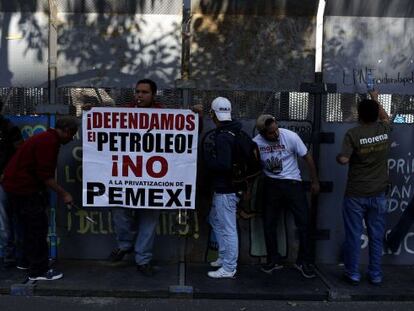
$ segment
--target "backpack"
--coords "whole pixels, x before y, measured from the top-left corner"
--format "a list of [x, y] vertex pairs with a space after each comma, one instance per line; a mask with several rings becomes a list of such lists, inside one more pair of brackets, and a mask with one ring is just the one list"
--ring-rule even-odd
[[243, 191], [247, 190], [249, 184], [254, 181], [255, 178], [261, 174], [262, 170], [259, 151], [257, 145], [247, 133], [241, 130], [240, 132], [236, 134], [228, 130], [224, 130], [223, 132], [226, 132], [234, 136], [233, 161], [232, 176], [232, 181], [235, 188], [239, 191]]

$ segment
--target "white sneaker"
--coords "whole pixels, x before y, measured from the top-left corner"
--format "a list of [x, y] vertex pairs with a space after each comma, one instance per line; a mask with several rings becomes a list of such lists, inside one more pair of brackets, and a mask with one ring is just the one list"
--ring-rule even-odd
[[236, 269], [231, 272], [229, 272], [225, 271], [222, 267], [215, 271], [212, 271], [208, 272], [208, 276], [212, 278], [234, 278], [234, 277], [236, 273]]
[[210, 262], [210, 266], [213, 267], [217, 267], [217, 268], [222, 266], [223, 264], [223, 262], [221, 258], [218, 258], [217, 260]]

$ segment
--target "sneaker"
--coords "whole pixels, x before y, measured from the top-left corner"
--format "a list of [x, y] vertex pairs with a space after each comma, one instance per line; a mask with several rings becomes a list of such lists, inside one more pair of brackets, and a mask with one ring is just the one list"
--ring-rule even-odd
[[345, 273], [344, 273], [342, 278], [343, 278], [344, 281], [350, 285], [355, 286], [359, 285], [360, 284], [360, 280]]
[[261, 266], [260, 270], [266, 273], [270, 274], [275, 270], [279, 270], [283, 268], [284, 268], [284, 266], [280, 264], [274, 262], [270, 262], [272, 263], [265, 264]]
[[218, 258], [217, 260], [210, 262], [210, 266], [212, 267], [216, 267], [218, 268], [222, 266], [223, 262], [221, 258]]
[[113, 262], [117, 262], [122, 261], [122, 260], [126, 254], [132, 253], [133, 249], [132, 248], [123, 250], [125, 249], [115, 248], [111, 253], [108, 258], [109, 261]]
[[380, 286], [383, 282], [382, 277], [368, 277], [369, 282], [371, 285]]
[[154, 275], [154, 269], [152, 265], [148, 263], [148, 264], [137, 265], [137, 270], [143, 274], [145, 276], [150, 277]]
[[61, 279], [63, 277], [63, 273], [61, 273], [53, 269], [51, 269], [42, 275], [36, 276], [29, 276], [29, 280], [36, 281], [44, 280], [49, 281]]
[[313, 265], [307, 263], [304, 263], [300, 264], [295, 264], [294, 266], [296, 269], [300, 271], [303, 277], [311, 279], [311, 278], [315, 278], [316, 276]]
[[29, 269], [29, 265], [28, 261], [22, 258], [23, 259], [19, 259], [16, 265], [16, 268], [20, 270], [27, 270]]
[[236, 273], [236, 269], [231, 272], [229, 272], [225, 271], [222, 267], [215, 271], [212, 271], [208, 272], [208, 276], [212, 278], [234, 278], [234, 277]]

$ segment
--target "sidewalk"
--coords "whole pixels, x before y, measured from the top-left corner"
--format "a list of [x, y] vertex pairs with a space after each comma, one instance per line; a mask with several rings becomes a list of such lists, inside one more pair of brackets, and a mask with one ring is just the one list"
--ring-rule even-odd
[[269, 275], [260, 271], [258, 266], [240, 266], [236, 279], [226, 279], [216, 280], [208, 278], [206, 274], [211, 268], [206, 264], [190, 264], [185, 267], [185, 284], [183, 277], [183, 265], [175, 264], [167, 264], [158, 266], [155, 277], [146, 277], [137, 272], [133, 264], [125, 261], [120, 265], [114, 266], [102, 261], [60, 261], [56, 267], [65, 273], [64, 279], [54, 281], [32, 282], [26, 283], [25, 272], [14, 268], [0, 271], [0, 294], [13, 295], [68, 296], [89, 297], [164, 298], [181, 296], [188, 298], [233, 299], [259, 299], [319, 301], [367, 301], [388, 300], [401, 301], [414, 300], [414, 266], [384, 266], [385, 277], [383, 286], [374, 286], [363, 280], [359, 286], [351, 286], [341, 280], [342, 267], [331, 265], [318, 265], [318, 278], [308, 280], [302, 277], [298, 271], [292, 267], [286, 267]]

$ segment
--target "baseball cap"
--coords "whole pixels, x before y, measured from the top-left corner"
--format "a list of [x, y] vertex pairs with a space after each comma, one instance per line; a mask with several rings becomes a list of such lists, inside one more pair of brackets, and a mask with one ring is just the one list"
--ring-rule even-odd
[[222, 97], [218, 97], [213, 100], [211, 104], [211, 108], [215, 113], [216, 116], [219, 121], [230, 121], [232, 120], [231, 115], [231, 105], [230, 101], [226, 98]]
[[267, 120], [271, 119], [275, 120], [275, 118], [271, 115], [267, 114], [263, 114], [259, 116], [256, 121], [256, 127], [259, 132], [263, 131], [265, 128], [265, 124]]

